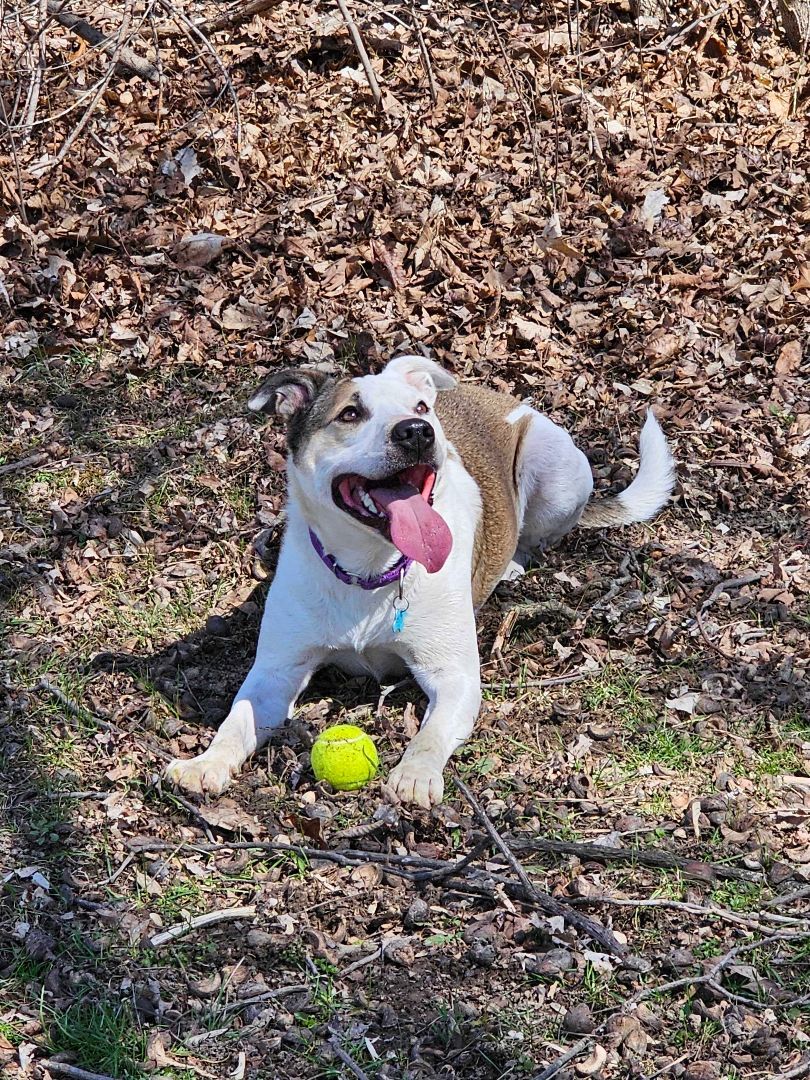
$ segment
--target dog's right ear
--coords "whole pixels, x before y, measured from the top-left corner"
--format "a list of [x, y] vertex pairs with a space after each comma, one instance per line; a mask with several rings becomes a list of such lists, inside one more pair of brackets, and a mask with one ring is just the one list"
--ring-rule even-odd
[[327, 373], [316, 369], [294, 368], [272, 373], [253, 394], [248, 401], [248, 408], [254, 411], [282, 416], [288, 420], [309, 408], [331, 376]]

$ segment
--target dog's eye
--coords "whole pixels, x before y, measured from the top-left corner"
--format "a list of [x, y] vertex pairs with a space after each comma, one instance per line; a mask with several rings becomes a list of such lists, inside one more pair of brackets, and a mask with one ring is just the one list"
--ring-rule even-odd
[[422, 415], [429, 413], [429, 406], [423, 401], [419, 401], [414, 410], [417, 414]]
[[347, 423], [356, 423], [360, 418], [360, 411], [355, 406], [348, 406], [338, 415], [337, 419], [342, 422]]

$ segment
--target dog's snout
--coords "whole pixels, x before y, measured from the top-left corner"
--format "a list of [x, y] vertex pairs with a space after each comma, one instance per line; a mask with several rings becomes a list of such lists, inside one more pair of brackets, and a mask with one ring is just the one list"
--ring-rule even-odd
[[394, 444], [418, 459], [435, 443], [435, 432], [430, 423], [423, 419], [417, 418], [409, 418], [398, 422], [391, 430], [391, 439]]

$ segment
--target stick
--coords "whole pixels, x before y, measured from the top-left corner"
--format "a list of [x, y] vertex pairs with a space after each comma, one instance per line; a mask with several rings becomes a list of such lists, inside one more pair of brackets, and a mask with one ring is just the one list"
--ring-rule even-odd
[[238, 95], [228, 71], [218, 53], [202, 29], [189, 18], [183, 11], [178, 9], [170, 0], [155, 0], [167, 15], [181, 24], [189, 40], [197, 40], [201, 43], [204, 50], [209, 53], [215, 66], [219, 71], [223, 80], [223, 87], [211, 104], [212, 108], [227, 89], [233, 103], [235, 122], [235, 130], [237, 150], [241, 151], [242, 139], [242, 129], [241, 112]]
[[790, 1008], [801, 999], [797, 999], [779, 1002], [768, 1001], [760, 1002], [755, 999], [733, 994], [725, 989], [718, 980], [723, 970], [740, 955], [776, 943], [810, 939], [810, 928], [804, 930], [779, 932], [769, 936], [735, 946], [715, 962], [710, 971], [701, 976], [691, 976], [679, 979], [653, 987], [648, 987], [639, 991], [624, 1003], [621, 1011], [626, 1012], [640, 1002], [652, 996], [684, 987], [707, 986], [716, 993], [725, 998], [755, 1008]]
[[336, 0], [348, 28], [366, 76], [367, 81], [377, 108], [383, 111], [382, 96], [380, 87], [358, 28], [345, 0]]
[[718, 878], [756, 883], [762, 883], [762, 874], [729, 866], [684, 859], [659, 849], [643, 849], [604, 847], [599, 845], [547, 839], [509, 836], [509, 844], [519, 849], [572, 855], [601, 862], [627, 862], [653, 868], [681, 870], [689, 876], [705, 880], [709, 871]]
[[808, 1056], [796, 1066], [787, 1072], [768, 1074], [767, 1080], [798, 1080], [798, 1078], [806, 1076], [810, 1071], [810, 1056]]
[[236, 1011], [244, 1007], [280, 997], [309, 992], [310, 988], [309, 984], [291, 984], [226, 1004], [221, 1010], [225, 1014]]
[[254, 917], [256, 913], [255, 905], [243, 907], [233, 907], [207, 913], [175, 925], [153, 936], [148, 943], [151, 948], [158, 948], [197, 929], [224, 921]]
[[535, 170], [535, 175], [539, 178], [541, 174], [541, 168], [534, 125], [515, 73], [511, 60], [505, 48], [499, 28], [492, 14], [488, 0], [483, 0], [484, 7], [516, 94], [525, 118], [527, 129], [527, 134], [530, 140]]
[[11, 462], [0, 466], [0, 475], [4, 475], [12, 472], [21, 471], [30, 467], [38, 465], [47, 460], [48, 456], [45, 452], [37, 452], [27, 457], [15, 462]]
[[712, 917], [753, 930], [773, 929], [771, 927], [763, 927], [763, 921], [768, 921], [784, 926], [806, 926], [807, 920], [762, 912], [744, 916], [723, 908], [661, 898], [637, 899], [616, 898], [603, 895], [595, 895], [587, 897], [571, 899], [569, 903], [586, 906], [590, 904], [637, 909], [663, 908], [669, 910], [683, 911], [690, 914]]
[[416, 34], [421, 58], [427, 74], [431, 99], [433, 104], [436, 105], [438, 98], [438, 90], [432, 66], [430, 54], [425, 40], [420, 21], [417, 15], [413, 1], [411, 0], [410, 7], [410, 14], [413, 27]]
[[563, 1067], [590, 1047], [593, 1040], [589, 1037], [582, 1039], [545, 1068], [541, 1072], [534, 1075], [530, 1080], [549, 1080], [559, 1072]]
[[122, 20], [117, 32], [114, 44], [110, 43], [112, 47], [109, 66], [100, 80], [92, 97], [85, 111], [78, 122], [65, 139], [51, 164], [56, 166], [64, 160], [73, 144], [88, 124], [98, 103], [101, 99], [111, 80], [124, 48], [124, 40], [130, 25], [134, 0], [127, 0], [123, 11]]
[[198, 24], [200, 29], [207, 34], [213, 33], [226, 28], [230, 28], [248, 20], [253, 16], [280, 4], [282, 0], [251, 0], [251, 1], [233, 9], [205, 22]]
[[586, 934], [610, 953], [621, 957], [627, 951], [610, 930], [588, 918], [583, 918], [581, 914], [558, 900], [536, 888], [476, 798], [467, 786], [460, 778], [456, 769], [451, 767], [456, 785], [470, 804], [492, 840], [516, 874], [527, 894], [537, 906], [548, 914], [561, 917], [570, 925]]
[[70, 1064], [50, 1059], [44, 1059], [38, 1063], [43, 1068], [47, 1069], [50, 1073], [67, 1077], [71, 1080], [116, 1080], [108, 1075], [91, 1072]]
[[338, 1058], [350, 1071], [359, 1080], [370, 1080], [367, 1073], [362, 1070], [346, 1051], [340, 1046], [338, 1033], [331, 1027], [327, 1029], [331, 1035], [327, 1043]]
[[65, 10], [62, 0], [47, 0], [48, 13], [61, 25], [88, 43], [115, 58], [116, 62], [138, 76], [154, 84], [159, 84], [160, 78], [157, 68], [148, 61], [138, 56], [126, 45], [116, 51], [116, 44], [101, 31], [70, 11]]

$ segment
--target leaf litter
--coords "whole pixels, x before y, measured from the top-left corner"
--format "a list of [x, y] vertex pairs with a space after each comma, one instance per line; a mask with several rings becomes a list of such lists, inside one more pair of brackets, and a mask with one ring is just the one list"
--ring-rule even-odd
[[[11, 1076], [61, 1060], [111, 1076], [324, 1076], [355, 1066], [370, 1076], [529, 1077], [574, 1051], [557, 1076], [671, 1075], [688, 1078], [785, 1074], [807, 1060], [810, 731], [807, 725], [808, 453], [810, 449], [807, 74], [779, 30], [736, 2], [679, 36], [695, 13], [675, 5], [666, 28], [608, 7], [446, 5], [353, 9], [384, 99], [377, 112], [342, 14], [323, 5], [270, 4], [213, 32], [219, 5], [132, 2], [127, 47], [162, 73], [144, 81], [31, 6], [8, 5], [2, 35], [27, 92], [11, 103], [0, 152], [3, 433], [0, 562], [9, 660], [4, 678], [0, 1063]], [[384, 807], [377, 785], [343, 797], [314, 783], [306, 747], [322, 727], [349, 717], [375, 733], [385, 771], [394, 764], [423, 707], [410, 686], [381, 698], [368, 683], [325, 672], [314, 684], [290, 728], [256, 759], [224, 799], [199, 807], [161, 786], [165, 757], [203, 748], [252, 660], [259, 614], [283, 525], [283, 434], [247, 418], [244, 401], [266, 371], [289, 362], [370, 371], [400, 346], [425, 349], [461, 377], [526, 397], [572, 430], [591, 460], [600, 490], [617, 490], [631, 477], [643, 408], [654, 405], [676, 449], [680, 483], [676, 503], [650, 526], [569, 539], [518, 582], [503, 584], [479, 617], [485, 703], [474, 738], [458, 757], [460, 774], [537, 887], [599, 921], [626, 943], [630, 960], [606, 956], [563, 920], [533, 911], [457, 788], [431, 815]], [[71, 8], [115, 40], [121, 13], [78, 3]], [[193, 924], [200, 916], [255, 907], [253, 919]], [[148, 943], [177, 925], [184, 929], [156, 955]], [[81, 131], [77, 115], [110, 72]]]

